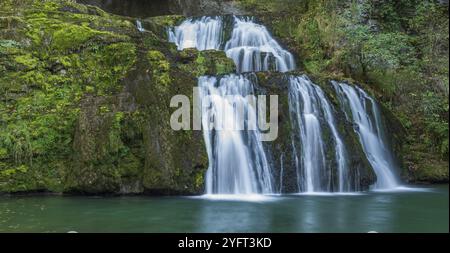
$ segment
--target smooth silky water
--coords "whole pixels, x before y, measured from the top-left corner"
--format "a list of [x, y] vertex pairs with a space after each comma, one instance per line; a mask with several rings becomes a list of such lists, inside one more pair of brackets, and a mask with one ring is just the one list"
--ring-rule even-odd
[[66, 232], [70, 231], [85, 232], [358, 232], [365, 233], [370, 231], [385, 232], [449, 232], [449, 192], [448, 185], [430, 188], [390, 192], [371, 192], [352, 195], [335, 195], [331, 194], [270, 196], [245, 199], [234, 198], [227, 199], [199, 197], [73, 197], [50, 196], [20, 197], [0, 197], [0, 232]]
[[[265, 151], [259, 152], [259, 162], [247, 163], [239, 173], [245, 174], [240, 181], [229, 180], [233, 168], [227, 164], [227, 160], [213, 152], [233, 152], [236, 148], [240, 150], [242, 158], [232, 162], [242, 163], [251, 159], [252, 155], [239, 134], [233, 133], [234, 139], [229, 140], [220, 135], [214, 136], [225, 145], [212, 146], [212, 132], [204, 132], [211, 162], [210, 174], [206, 176], [207, 195], [192, 197], [87, 197], [49, 196], [0, 196], [0, 232], [61, 232], [76, 231], [81, 233], [92, 232], [363, 232], [449, 232], [449, 187], [445, 185], [414, 189], [398, 187], [399, 182], [389, 169], [392, 158], [383, 143], [377, 117], [369, 118], [365, 104], [375, 102], [361, 90], [341, 84], [334, 83], [341, 103], [348, 105], [347, 118], [360, 127], [356, 131], [370, 162], [376, 171], [378, 181], [374, 192], [349, 193], [346, 166], [346, 152], [334, 123], [333, 110], [320, 90], [307, 79], [299, 77], [291, 80], [291, 107], [300, 122], [297, 131], [310, 128], [312, 132], [324, 130], [313, 126], [321, 117], [325, 123], [322, 128], [328, 127], [333, 135], [336, 153], [335, 158], [339, 173], [339, 193], [327, 193], [327, 187], [319, 186], [315, 169], [327, 166], [322, 160], [314, 160], [311, 154], [320, 153], [324, 149], [320, 134], [304, 137], [311, 145], [304, 145], [304, 154], [298, 152], [299, 160], [302, 155], [306, 157], [299, 166], [307, 167], [307, 163], [316, 165], [307, 169], [307, 175], [299, 178], [299, 188], [303, 188], [303, 193], [288, 195], [263, 195], [254, 193], [280, 192], [271, 186]], [[235, 18], [230, 38], [224, 37], [222, 17], [204, 17], [196, 20], [188, 20], [170, 32], [170, 41], [176, 43], [179, 49], [195, 47], [201, 50], [223, 50], [237, 65], [238, 72], [261, 71], [269, 70], [285, 72], [296, 68], [293, 56], [275, 41], [264, 26], [257, 24], [250, 18]], [[77, 0], [82, 3], [95, 4], [113, 13], [140, 18], [171, 14], [170, 1], [162, 0], [143, 1], [137, 0]], [[229, 86], [216, 87], [214, 77], [200, 79], [200, 86], [209, 93], [217, 93], [221, 98], [224, 93], [234, 93]], [[141, 22], [136, 21], [138, 31], [144, 32]], [[224, 177], [214, 179], [213, 174], [219, 175], [219, 166]], [[250, 92], [241, 87], [242, 95]], [[259, 144], [257, 133], [252, 138]], [[242, 84], [242, 78], [234, 77], [239, 79], [238, 84]], [[225, 113], [224, 109], [219, 108], [218, 112]], [[309, 109], [302, 104], [308, 102]], [[379, 116], [376, 110], [372, 115]]]
[[[349, 192], [357, 188], [350, 185], [346, 162], [347, 152], [335, 123], [334, 109], [321, 89], [305, 76], [289, 78], [289, 103], [295, 130], [301, 138], [292, 140], [301, 144], [301, 150], [295, 153], [298, 159], [298, 193], [289, 195], [274, 194], [281, 191], [275, 188], [271, 173], [274, 169], [267, 160], [268, 151], [263, 148], [258, 131], [235, 132], [226, 130], [212, 131], [203, 131], [210, 164], [205, 179], [206, 195], [193, 197], [70, 197], [56, 196], [0, 197], [0, 232], [248, 232], [443, 232], [448, 232], [449, 208], [449, 185], [426, 188], [411, 188], [401, 187], [393, 171], [394, 161], [385, 139], [379, 111], [374, 100], [359, 88], [334, 82], [334, 87], [347, 116], [347, 120], [358, 126], [355, 130], [378, 179], [372, 192]], [[202, 100], [213, 94], [211, 107], [215, 114], [224, 116], [229, 124], [235, 123], [230, 117], [233, 104], [240, 103], [250, 115], [256, 116], [253, 107], [240, 100], [246, 95], [253, 94], [256, 86], [255, 80], [238, 72], [274, 71], [285, 72], [296, 69], [293, 56], [275, 41], [264, 26], [255, 23], [252, 18], [234, 17], [232, 30], [226, 39], [224, 31], [225, 21], [220, 17], [203, 17], [195, 19], [188, 19], [179, 26], [169, 30], [169, 40], [177, 45], [179, 50], [192, 47], [202, 50], [222, 50], [236, 63], [238, 73], [220, 77], [199, 77]], [[331, 165], [322, 159], [327, 148], [322, 139], [322, 131], [328, 129], [331, 134], [335, 151], [333, 156], [338, 173], [338, 185], [333, 187], [328, 172]], [[146, 32], [138, 20], [135, 24], [140, 31]], [[236, 95], [236, 100], [230, 100], [224, 95]], [[202, 115], [208, 118], [210, 112], [204, 109]]]
[[[259, 116], [255, 107], [243, 98], [249, 95], [254, 95], [255, 81], [247, 75], [232, 74], [221, 77], [200, 77], [198, 81], [202, 103], [208, 102], [209, 108], [202, 108], [202, 119], [203, 133], [209, 160], [209, 166], [206, 176], [206, 194], [244, 195], [267, 194], [275, 193], [272, 175], [273, 168], [269, 165], [260, 135], [259, 129], [250, 130], [247, 126], [240, 130], [234, 129], [237, 122], [247, 122], [246, 115], [256, 120]], [[249, 72], [268, 71], [270, 70], [284, 72], [295, 69], [295, 63], [292, 54], [282, 48], [270, 35], [266, 27], [255, 23], [251, 17], [232, 17], [232, 31], [229, 38], [225, 38], [226, 19], [222, 17], [211, 17], [189, 18], [177, 26], [168, 29], [168, 40], [176, 44], [178, 49], [195, 48], [199, 50], [223, 50], [236, 64], [238, 73]], [[216, 117], [222, 120], [225, 127], [208, 129], [211, 119]], [[242, 107], [245, 111], [242, 115], [235, 113], [236, 107]]]
[[[335, 111], [324, 92], [306, 76], [294, 76], [287, 74], [288, 83], [290, 116], [292, 125], [292, 155], [295, 161], [297, 182], [297, 192], [344, 192], [359, 191], [361, 184], [358, 171], [348, 172], [346, 144], [342, 141], [334, 115]], [[193, 48], [200, 50], [221, 50], [236, 63], [238, 73], [269, 71], [286, 72], [297, 69], [293, 55], [284, 49], [270, 34], [265, 26], [256, 23], [253, 17], [213, 17], [189, 18], [176, 27], [168, 28], [168, 40], [177, 45], [178, 50]], [[244, 131], [203, 131], [210, 164], [206, 177], [206, 194], [256, 194], [279, 193], [274, 184], [273, 172], [278, 169], [283, 170], [268, 163], [266, 157], [272, 151], [263, 149], [258, 132]], [[400, 185], [394, 172], [398, 170], [385, 137], [380, 113], [376, 102], [361, 89], [332, 82], [341, 103], [339, 110], [344, 109], [348, 121], [356, 126], [355, 130], [363, 147], [365, 153], [377, 176], [377, 183], [371, 188], [378, 189], [394, 189]], [[245, 76], [234, 74], [223, 77], [218, 82], [217, 77], [200, 77], [198, 85], [202, 90], [201, 99], [211, 95], [216, 97], [212, 107], [214, 112], [209, 114], [202, 110], [204, 120], [216, 114], [225, 119], [229, 124], [233, 124], [233, 101], [226, 100], [225, 95], [236, 95], [242, 98], [257, 86], [257, 80], [250, 80]], [[325, 143], [326, 133], [331, 133], [332, 142]], [[244, 141], [246, 135], [253, 136], [250, 143]], [[256, 110], [249, 105], [244, 105], [250, 112]], [[334, 154], [329, 154], [328, 150], [334, 150]]]

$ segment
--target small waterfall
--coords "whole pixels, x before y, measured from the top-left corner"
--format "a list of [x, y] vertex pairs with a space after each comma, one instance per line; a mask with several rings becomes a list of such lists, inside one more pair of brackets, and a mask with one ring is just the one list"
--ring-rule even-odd
[[[296, 157], [297, 165], [298, 185], [299, 191], [313, 192], [330, 191], [337, 190], [342, 192], [350, 190], [350, 186], [347, 179], [346, 172], [346, 154], [345, 147], [336, 127], [332, 110], [330, 105], [322, 91], [318, 86], [314, 84], [305, 76], [295, 77], [291, 76], [289, 80], [289, 103], [291, 112], [292, 122], [298, 123], [293, 129], [298, 129], [301, 147], [301, 151], [300, 164], [298, 164], [299, 159]], [[338, 177], [338, 186], [336, 190], [333, 184], [333, 175], [332, 164], [326, 162], [326, 153], [327, 147], [323, 139], [323, 127], [329, 127], [334, 141], [335, 159], [337, 165]], [[293, 154], [297, 156], [297, 151]], [[321, 124], [325, 121], [326, 125]]]
[[224, 50], [229, 58], [233, 59], [237, 67], [238, 72], [278, 71], [283, 72], [295, 69], [295, 61], [293, 55], [281, 47], [277, 41], [273, 39], [266, 27], [255, 23], [252, 18], [246, 17], [239, 17], [233, 16], [233, 22], [234, 26], [232, 30], [231, 36], [225, 44], [226, 37], [224, 39], [225, 29], [225, 20], [221, 17], [203, 17], [199, 19], [188, 19], [178, 26], [169, 30], [169, 41], [175, 43], [180, 51], [186, 48], [196, 48], [199, 50]]
[[137, 20], [136, 22], [136, 26], [139, 32], [145, 32], [145, 29], [144, 29], [140, 20]]
[[219, 50], [221, 46], [223, 39], [223, 21], [222, 17], [202, 17], [198, 19], [192, 18], [188, 19], [183, 22], [178, 26], [169, 30], [169, 42], [176, 43], [178, 50], [182, 50], [188, 48], [196, 48], [199, 50]]
[[[203, 132], [209, 159], [209, 166], [206, 176], [206, 194], [261, 194], [274, 193], [271, 171], [261, 139], [259, 130], [235, 130], [229, 129], [241, 122], [248, 123], [243, 115], [236, 115], [235, 107], [244, 107], [248, 118], [257, 118], [256, 108], [244, 98], [248, 95], [254, 94], [254, 83], [244, 75], [229, 75], [221, 78], [203, 76], [199, 78], [200, 95], [203, 103], [210, 103], [210, 107], [202, 109], [202, 116]], [[253, 22], [252, 18], [242, 18], [234, 16], [232, 19], [233, 25], [231, 36], [227, 42], [225, 27], [229, 20], [225, 21], [223, 17], [204, 17], [187, 19], [178, 26], [169, 29], [169, 41], [175, 43], [178, 49], [193, 48], [200, 50], [224, 50], [228, 57], [234, 60], [239, 72], [247, 72], [272, 70], [284, 72], [295, 68], [295, 63], [292, 54], [282, 49], [280, 45], [272, 38], [266, 28]], [[209, 129], [211, 118], [223, 119], [224, 128]]]
[[[203, 132], [209, 159], [209, 167], [206, 176], [206, 194], [250, 194], [273, 193], [271, 170], [262, 143], [259, 130], [240, 130], [236, 127], [241, 122], [245, 122], [245, 129], [249, 129], [247, 118], [257, 119], [256, 109], [245, 97], [254, 94], [252, 81], [244, 76], [232, 74], [221, 78], [203, 76], [199, 78], [200, 95], [202, 102], [202, 118]], [[211, 120], [215, 120], [215, 129], [210, 129]], [[244, 108], [241, 114], [236, 108]]]
[[351, 110], [345, 110], [348, 119], [352, 121], [355, 125], [355, 130], [358, 135], [368, 160], [372, 166], [377, 176], [377, 181], [374, 188], [381, 189], [391, 189], [398, 186], [398, 182], [393, 170], [396, 167], [392, 156], [392, 152], [386, 143], [384, 135], [384, 131], [378, 106], [374, 99], [367, 95], [362, 89], [342, 83], [333, 82], [334, 87], [344, 108], [348, 108]]
[[231, 38], [225, 45], [225, 51], [228, 57], [234, 60], [237, 67], [238, 72], [268, 71], [270, 70], [284, 72], [295, 69], [295, 63], [293, 55], [282, 48], [279, 44], [270, 34], [265, 26], [257, 24], [250, 17], [234, 17], [234, 26]]
[[[344, 144], [337, 129], [332, 109], [322, 90], [319, 87], [315, 86], [316, 93], [321, 103], [324, 112], [324, 116], [327, 123], [332, 133], [335, 143], [335, 157], [337, 165], [338, 172], [338, 176], [339, 192], [345, 192], [351, 190], [351, 186], [348, 180], [347, 165], [347, 152]], [[355, 188], [358, 188], [359, 182], [355, 182]]]

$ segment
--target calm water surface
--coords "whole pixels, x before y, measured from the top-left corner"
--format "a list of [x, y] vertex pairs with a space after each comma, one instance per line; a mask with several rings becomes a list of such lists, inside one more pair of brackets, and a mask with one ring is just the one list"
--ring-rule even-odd
[[384, 192], [372, 192], [355, 195], [304, 195], [270, 196], [261, 198], [241, 200], [237, 199], [212, 199], [197, 197], [73, 197], [51, 196], [25, 197], [0, 197], [0, 232], [66, 232], [74, 230], [80, 232], [366, 232], [370, 231], [387, 232], [449, 232], [449, 192], [448, 185], [412, 191]]

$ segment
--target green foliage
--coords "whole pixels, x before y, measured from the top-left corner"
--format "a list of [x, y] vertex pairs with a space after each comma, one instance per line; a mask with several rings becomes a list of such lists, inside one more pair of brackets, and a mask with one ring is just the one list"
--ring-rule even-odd
[[0, 40], [0, 53], [4, 54], [8, 54], [8, 51], [14, 48], [15, 49], [19, 48], [20, 46], [20, 45], [17, 41], [11, 40]]
[[[15, 21], [6, 29], [15, 28], [14, 37], [0, 38], [0, 172], [3, 176], [0, 180], [0, 191], [18, 191], [44, 189], [61, 189], [61, 168], [69, 166], [68, 161], [73, 152], [72, 148], [76, 122], [80, 111], [80, 99], [87, 93], [103, 96], [107, 96], [121, 90], [120, 81], [136, 61], [135, 44], [129, 42], [129, 38], [121, 33], [99, 30], [95, 25], [101, 24], [105, 27], [112, 26], [119, 31], [123, 26], [128, 27], [127, 22], [120, 22], [109, 16], [95, 16], [58, 11], [63, 4], [78, 6], [72, 2], [50, 0], [52, 1], [24, 1], [16, 4], [23, 7], [23, 11], [17, 11], [15, 6], [9, 6], [16, 16]], [[116, 147], [120, 144], [114, 138], [118, 133], [114, 127], [111, 144]], [[15, 169], [21, 166], [27, 166], [27, 171]], [[87, 12], [86, 7], [79, 10]]]
[[86, 25], [73, 25], [61, 25], [53, 34], [52, 40], [53, 48], [60, 50], [65, 50], [73, 48], [78, 47], [88, 40], [94, 36], [98, 34], [102, 34], [102, 32], [95, 31]]
[[440, 95], [429, 91], [422, 95], [422, 99], [423, 103], [422, 111], [425, 116], [425, 125], [428, 133], [425, 137], [425, 141], [428, 146], [440, 154], [444, 158], [448, 157], [449, 153], [448, 141], [449, 141], [448, 113], [449, 109], [448, 99], [442, 98], [441, 99]]
[[31, 54], [26, 54], [24, 55], [20, 55], [15, 58], [15, 61], [19, 64], [23, 65], [24, 66], [28, 69], [32, 69], [36, 68], [39, 62], [39, 60], [31, 56]]
[[[299, 55], [299, 65], [311, 74], [329, 76], [339, 79], [350, 79], [366, 84], [397, 117], [408, 132], [405, 148], [406, 152], [410, 147], [414, 147], [416, 153], [428, 154], [426, 161], [434, 161], [438, 165], [442, 164], [438, 160], [448, 160], [448, 139], [449, 49], [449, 31], [448, 4], [432, 0], [365, 1], [343, 0], [307, 0], [301, 1], [279, 0], [272, 1], [264, 0], [239, 0], [240, 5], [251, 13], [256, 13], [291, 50]], [[425, 166], [417, 158], [414, 163]]]
[[199, 51], [195, 49], [185, 49], [184, 51], [178, 52], [181, 64], [178, 64], [178, 67], [186, 71], [193, 73], [198, 77], [204, 75], [221, 75], [230, 73], [234, 73], [236, 68], [234, 61], [227, 57], [225, 53], [221, 51], [213, 50]]
[[150, 66], [150, 68], [153, 78], [155, 78], [156, 83], [161, 91], [165, 91], [170, 83], [171, 82], [170, 73], [170, 64], [166, 59], [164, 55], [160, 51], [154, 50], [150, 50], [147, 54], [147, 58], [149, 62]]
[[[298, 50], [302, 61], [307, 69], [315, 74], [325, 71], [335, 72], [339, 71], [365, 82], [372, 82], [376, 85], [381, 85], [375, 80], [367, 80], [368, 71], [382, 72], [386, 70], [396, 71], [411, 66], [413, 71], [420, 66], [422, 61], [419, 57], [423, 48], [417, 45], [418, 38], [415, 34], [419, 31], [408, 32], [413, 27], [419, 27], [420, 33], [425, 33], [436, 38], [435, 40], [445, 44], [440, 48], [448, 48], [448, 19], [442, 7], [432, 1], [349, 1], [291, 1], [287, 0], [269, 1], [260, 1], [240, 0], [241, 4], [250, 11], [254, 8], [256, 13], [260, 14], [263, 20], [269, 22], [274, 29], [274, 33], [294, 46], [293, 50]], [[438, 32], [428, 32], [432, 28]], [[444, 67], [448, 64], [438, 64]], [[270, 16], [265, 20], [265, 15]], [[294, 22], [289, 20], [295, 18]], [[426, 40], [432, 42], [431, 38]], [[289, 29], [289, 33], [284, 31]]]

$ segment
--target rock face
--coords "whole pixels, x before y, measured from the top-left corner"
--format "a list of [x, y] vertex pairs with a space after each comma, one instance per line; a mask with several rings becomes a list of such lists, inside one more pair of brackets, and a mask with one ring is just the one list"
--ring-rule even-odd
[[[347, 80], [351, 83], [358, 83], [384, 106], [384, 111], [393, 136], [392, 141], [402, 164], [401, 176], [405, 182], [417, 183], [436, 182], [448, 182], [448, 63], [448, 1], [388, 1], [384, 0], [370, 1], [331, 0], [327, 1], [304, 0], [300, 1], [282, 0], [239, 0], [239, 6], [245, 14], [256, 16], [269, 27], [273, 35], [298, 57], [297, 64], [310, 74], [325, 76], [328, 79]], [[401, 57], [406, 56], [408, 50], [415, 53], [407, 56], [408, 62], [402, 62]], [[393, 60], [398, 63], [394, 65], [387, 64]]]
[[77, 0], [79, 3], [97, 6], [109, 12], [120, 15], [134, 17], [144, 18], [156, 16], [169, 15], [199, 16], [210, 15], [240, 14], [235, 2], [230, 0], [153, 0], [149, 1], [135, 0], [129, 0], [125, 1], [121, 0]]
[[132, 20], [110, 15], [95, 7], [89, 7], [68, 1], [50, 1], [43, 3], [32, 1], [23, 1], [20, 6], [6, 0], [1, 6], [2, 19], [0, 49], [2, 55], [0, 85], [2, 89], [0, 151], [0, 192], [51, 191], [90, 194], [120, 193], [125, 194], [198, 194], [203, 192], [203, 176], [208, 163], [201, 132], [185, 131], [173, 131], [169, 124], [170, 115], [175, 109], [169, 107], [171, 97], [178, 94], [192, 95], [192, 88], [197, 85], [196, 77], [200, 75], [234, 72], [234, 64], [220, 52], [198, 52], [192, 49], [180, 52], [160, 34], [166, 25], [176, 22], [178, 16], [145, 20], [146, 32], [139, 32]]
[[[115, 13], [142, 18], [143, 32], [138, 31], [134, 19], [110, 14], [97, 7], [79, 4], [66, 0], [35, 1], [31, 0], [14, 1], [4, 0], [0, 5], [0, 193], [45, 191], [84, 194], [200, 194], [204, 192], [204, 175], [209, 163], [201, 131], [173, 131], [169, 124], [170, 115], [177, 109], [169, 107], [173, 95], [186, 95], [192, 100], [192, 88], [197, 85], [197, 77], [204, 75], [221, 75], [235, 72], [235, 65], [223, 52], [188, 49], [179, 52], [166, 38], [166, 27], [175, 25], [186, 16], [225, 14], [238, 14], [233, 1], [206, 0], [132, 1], [79, 0], [83, 2], [98, 6]], [[283, 192], [297, 191], [295, 164], [292, 154], [292, 132], [285, 76], [275, 73], [257, 73], [259, 94], [279, 94], [279, 139], [265, 145], [271, 152], [271, 162], [275, 168], [285, 168], [282, 178], [279, 170], [274, 172], [278, 182], [283, 181]], [[338, 126], [348, 149], [351, 174], [359, 173], [361, 190], [374, 183], [376, 178], [350, 125], [343, 123]], [[429, 170], [418, 169], [409, 156], [406, 166], [415, 181], [441, 182], [448, 177], [448, 166], [437, 164], [442, 170], [435, 170], [434, 163]], [[401, 155], [402, 140], [406, 134], [395, 116], [384, 107], [387, 125], [392, 131], [392, 144]], [[314, 82], [322, 87], [330, 101], [337, 107], [337, 101], [330, 89], [328, 76], [313, 77]], [[286, 38], [285, 42], [290, 47], [295, 47], [292, 38]], [[148, 17], [162, 14], [179, 14], [168, 16]], [[134, 12], [150, 9], [155, 12]], [[338, 113], [337, 118], [345, 117]]]
[[[293, 138], [297, 141], [299, 137], [294, 134], [296, 131], [292, 129], [292, 117], [291, 119], [288, 97], [288, 91], [286, 75], [281, 73], [261, 72], [257, 74], [259, 86], [258, 93], [266, 95], [278, 95], [279, 105], [279, 127], [278, 138], [273, 142], [268, 142], [266, 147], [270, 150], [271, 160], [273, 167], [278, 168], [283, 168], [283, 172], [280, 176], [280, 169], [276, 169], [274, 177], [276, 182], [276, 189], [280, 189], [284, 192], [298, 192], [296, 163], [292, 147], [293, 143], [299, 144], [298, 141], [293, 142]], [[376, 180], [376, 176], [363, 151], [362, 147], [353, 130], [353, 126], [345, 120], [345, 116], [341, 110], [334, 111], [339, 131], [347, 149], [348, 169], [351, 169], [348, 173], [349, 177], [356, 181], [361, 182], [357, 186], [350, 189], [355, 191], [360, 190], [367, 190]], [[335, 108], [339, 108], [338, 102], [334, 92], [328, 80], [317, 77], [312, 77], [312, 81], [316, 84], [319, 85]], [[325, 151], [327, 163], [333, 160], [335, 150], [331, 149]], [[332, 142], [332, 136], [324, 136], [324, 142]], [[305, 73], [296, 71], [288, 73], [297, 76], [303, 75]], [[332, 189], [337, 190], [336, 187], [338, 179], [334, 177]], [[301, 150], [301, 147], [296, 147], [296, 150]], [[336, 174], [334, 170], [330, 174]]]
[[233, 14], [237, 15], [241, 13], [240, 12], [233, 0], [172, 0], [172, 6], [175, 6], [174, 10], [175, 14], [182, 14], [186, 16], [193, 16], [222, 15]]

